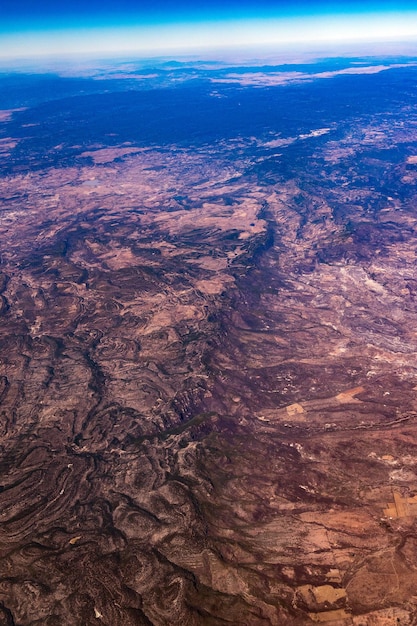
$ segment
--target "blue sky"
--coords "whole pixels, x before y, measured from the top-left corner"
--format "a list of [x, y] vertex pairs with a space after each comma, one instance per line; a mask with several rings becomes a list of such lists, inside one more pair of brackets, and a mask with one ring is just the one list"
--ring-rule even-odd
[[75, 0], [0, 0], [0, 57], [104, 52], [119, 53], [138, 52], [146, 54], [193, 50], [199, 48], [218, 48], [230, 46], [336, 41], [417, 38], [417, 1], [406, 0], [374, 2], [362, 2], [354, 0], [337, 3], [324, 0], [296, 2], [273, 0], [213, 0], [209, 2], [199, 0]]

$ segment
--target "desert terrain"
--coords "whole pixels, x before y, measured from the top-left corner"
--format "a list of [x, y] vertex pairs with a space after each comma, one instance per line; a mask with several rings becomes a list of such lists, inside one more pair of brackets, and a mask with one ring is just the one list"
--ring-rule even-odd
[[0, 338], [0, 624], [6, 626], [152, 625], [157, 626], [302, 626], [316, 623], [337, 626], [411, 626], [417, 623], [417, 207], [417, 118], [408, 97], [416, 72], [399, 67], [369, 76], [336, 73], [348, 90], [360, 80], [385, 81], [385, 105], [375, 111], [367, 105], [339, 124], [313, 125], [299, 132], [238, 135], [228, 139], [159, 145], [114, 136], [38, 149], [35, 135], [49, 127], [39, 120], [47, 108], [17, 106], [1, 111], [0, 250], [1, 329]]

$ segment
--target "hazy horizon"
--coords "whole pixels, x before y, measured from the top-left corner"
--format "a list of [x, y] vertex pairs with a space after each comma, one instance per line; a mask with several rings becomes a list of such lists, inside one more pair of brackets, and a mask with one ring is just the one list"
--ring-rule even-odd
[[347, 2], [336, 4], [321, 2], [290, 4], [286, 2], [271, 3], [266, 0], [256, 3], [252, 0], [229, 2], [226, 9], [218, 2], [189, 4], [184, 1], [159, 0], [137, 4], [129, 0], [81, 3], [77, 1], [58, 6], [46, 0], [35, 5], [25, 0], [16, 5], [6, 0], [0, 12], [0, 58], [7, 59], [39, 56], [116, 54], [162, 55], [166, 53], [187, 54], [196, 51], [226, 49], [249, 46], [315, 45], [417, 40], [417, 11], [411, 2], [393, 3], [369, 3]]

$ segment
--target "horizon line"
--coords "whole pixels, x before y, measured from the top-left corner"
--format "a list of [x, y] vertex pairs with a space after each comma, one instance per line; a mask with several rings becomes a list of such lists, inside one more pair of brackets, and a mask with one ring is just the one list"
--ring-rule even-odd
[[333, 14], [300, 18], [239, 18], [224, 20], [213, 19], [205, 22], [183, 22], [174, 24], [109, 26], [62, 28], [54, 30], [11, 32], [0, 32], [0, 59], [17, 59], [52, 56], [110, 55], [144, 55], [149, 56], [207, 51], [218, 49], [229, 49], [264, 46], [292, 46], [313, 47], [319, 45], [376, 44], [386, 42], [417, 42], [417, 9], [399, 14], [378, 12], [345, 15]]

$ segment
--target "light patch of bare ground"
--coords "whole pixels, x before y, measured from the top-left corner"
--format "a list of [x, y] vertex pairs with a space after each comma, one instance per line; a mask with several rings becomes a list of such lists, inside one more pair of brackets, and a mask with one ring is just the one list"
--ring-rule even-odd
[[328, 623], [334, 626], [343, 626], [351, 624], [351, 615], [344, 609], [336, 609], [318, 613], [309, 613], [309, 617], [313, 622], [324, 623]]
[[18, 142], [17, 139], [11, 138], [12, 137], [8, 137], [0, 139], [0, 157], [5, 157], [9, 155]]
[[315, 622], [334, 622], [337, 620], [342, 621], [350, 618], [350, 614], [344, 607], [347, 601], [346, 590], [341, 587], [334, 587], [331, 585], [327, 584], [318, 586], [310, 585], [305, 585], [298, 587], [295, 596], [295, 603], [300, 602], [309, 609], [308, 615], [311, 620]]
[[[383, 510], [384, 515], [389, 518], [417, 517], [417, 496], [405, 497], [400, 493], [396, 490], [393, 489], [392, 493], [393, 497], [393, 502], [388, 504], [387, 508]], [[414, 480], [417, 478], [413, 475]]]
[[15, 112], [19, 112], [27, 109], [24, 107], [19, 107], [21, 108], [7, 109], [0, 110], [0, 123], [3, 122], [8, 122], [12, 117]]
[[365, 390], [364, 386], [360, 386], [353, 389], [347, 390], [340, 393], [335, 396], [335, 400], [341, 403], [362, 402], [356, 398], [357, 395], [364, 392]]
[[324, 604], [333, 605], [341, 600], [346, 600], [346, 593], [345, 589], [328, 585], [315, 586], [311, 585], [303, 585], [296, 590], [302, 601], [309, 605], [313, 604], [318, 605]]
[[373, 611], [366, 614], [352, 616], [351, 620], [352, 626], [411, 626], [414, 624], [411, 612], [403, 608], [397, 607], [390, 607], [390, 608]]
[[86, 151], [81, 153], [80, 156], [86, 158], [91, 158], [95, 164], [100, 164], [109, 163], [115, 160], [128, 155], [143, 152], [143, 149], [139, 148], [126, 146], [127, 147], [115, 148], [102, 148], [95, 150]]
[[220, 295], [235, 282], [233, 278], [229, 275], [225, 273], [218, 273], [216, 276], [209, 280], [200, 280], [196, 282], [195, 286], [198, 291], [200, 291], [208, 296], [212, 295]]
[[305, 411], [302, 405], [298, 403], [294, 403], [294, 404], [287, 406], [286, 409], [288, 416], [296, 420], [298, 419], [305, 420]]

